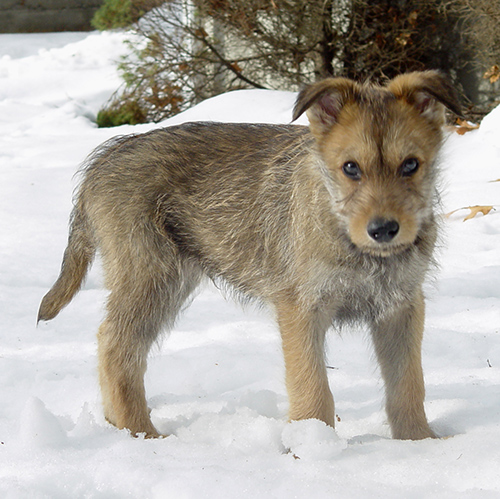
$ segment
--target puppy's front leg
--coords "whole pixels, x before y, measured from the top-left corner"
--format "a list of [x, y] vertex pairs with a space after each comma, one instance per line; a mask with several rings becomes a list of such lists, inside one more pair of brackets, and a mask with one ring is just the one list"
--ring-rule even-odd
[[327, 323], [319, 312], [306, 310], [293, 299], [288, 298], [276, 304], [285, 360], [286, 374], [286, 383], [289, 399], [289, 420], [300, 420], [312, 418], [318, 419], [333, 427], [335, 423], [335, 414], [333, 398], [328, 383], [324, 354], [324, 341]]
[[421, 360], [421, 348], [424, 325], [425, 305], [422, 293], [420, 289], [414, 300], [404, 305], [388, 318], [375, 325], [372, 330], [374, 343], [386, 389], [386, 409], [388, 418], [394, 438], [417, 440], [436, 436], [429, 427], [424, 410], [424, 400], [425, 392]]

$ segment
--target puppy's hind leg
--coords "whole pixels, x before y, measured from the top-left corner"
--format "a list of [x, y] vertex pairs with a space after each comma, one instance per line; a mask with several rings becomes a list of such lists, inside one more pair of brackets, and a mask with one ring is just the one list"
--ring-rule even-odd
[[[155, 437], [159, 436], [149, 417], [143, 380], [146, 369], [148, 352], [154, 336], [151, 331], [147, 334], [151, 337], [147, 339], [140, 330], [145, 327], [137, 321], [130, 321], [125, 317], [121, 320], [117, 320], [108, 316], [100, 326], [98, 335], [99, 378], [105, 417], [111, 423], [121, 429], [126, 428], [134, 435], [145, 433], [147, 437]], [[111, 302], [120, 298], [110, 297]], [[129, 325], [123, 325], [127, 320]]]
[[133, 274], [121, 275], [120, 282], [114, 281], [107, 305], [108, 313], [98, 332], [99, 375], [105, 416], [107, 420], [119, 428], [128, 428], [134, 436], [144, 432], [147, 437], [157, 437], [159, 434], [150, 420], [144, 385], [144, 375], [146, 370], [148, 352], [164, 326], [171, 326], [182, 304], [199, 281], [199, 274], [193, 270], [182, 269], [180, 264], [178, 268], [172, 267], [169, 275], [159, 273], [150, 268], [135, 268]]
[[420, 290], [413, 301], [405, 304], [391, 316], [377, 324], [372, 331], [374, 343], [386, 389], [386, 409], [388, 418], [394, 438], [417, 440], [436, 436], [428, 424], [424, 409], [425, 388], [421, 363], [421, 347], [423, 334], [425, 305], [422, 292]]

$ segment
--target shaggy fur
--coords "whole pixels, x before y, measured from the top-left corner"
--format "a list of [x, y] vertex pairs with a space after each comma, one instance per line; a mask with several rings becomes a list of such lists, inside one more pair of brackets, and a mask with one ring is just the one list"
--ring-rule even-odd
[[438, 72], [418, 72], [399, 76], [383, 87], [358, 84], [340, 77], [311, 85], [299, 94], [293, 119], [307, 112], [311, 126], [192, 123], [109, 140], [88, 158], [74, 208], [68, 244], [58, 280], [41, 302], [39, 320], [53, 319], [78, 291], [97, 249], [101, 254], [109, 296], [107, 315], [98, 332], [99, 373], [106, 419], [120, 428], [127, 428], [134, 434], [159, 435], [149, 419], [143, 380], [148, 351], [162, 330], [171, 327], [181, 307], [204, 276], [224, 282], [244, 296], [269, 303], [276, 312], [283, 343], [291, 420], [317, 418], [334, 427], [334, 403], [328, 384], [324, 356], [324, 337], [329, 326], [362, 321], [370, 326], [385, 385], [388, 417], [394, 438], [419, 439], [435, 436], [425, 418], [421, 352], [424, 316], [422, 284], [431, 263], [437, 229], [433, 210], [436, 200], [436, 158], [441, 142], [445, 106], [459, 114], [457, 95]]

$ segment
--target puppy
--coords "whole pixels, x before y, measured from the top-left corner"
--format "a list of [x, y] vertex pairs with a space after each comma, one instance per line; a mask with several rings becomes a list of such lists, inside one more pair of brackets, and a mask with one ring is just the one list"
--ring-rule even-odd
[[431, 265], [437, 230], [434, 211], [436, 200], [436, 159], [441, 143], [445, 106], [457, 114], [461, 113], [456, 93], [440, 73], [429, 71], [400, 75], [382, 87], [339, 78], [327, 79], [303, 89], [295, 103], [294, 120], [306, 111], [311, 126], [247, 124], [192, 123], [155, 130], [145, 134], [114, 138], [97, 149], [86, 161], [71, 220], [71, 228], [59, 278], [41, 302], [38, 320], [52, 320], [77, 292], [98, 249], [102, 260], [108, 290], [107, 315], [98, 332], [99, 373], [105, 416], [115, 426], [151, 437], [159, 436], [149, 417], [143, 381], [149, 349], [162, 330], [171, 328], [181, 308], [204, 276], [223, 282], [246, 297], [266, 302], [275, 310], [283, 345], [291, 421], [315, 417], [334, 427], [334, 401], [329, 388], [324, 357], [325, 332], [332, 326], [362, 322], [369, 326], [386, 388], [386, 408], [394, 439], [421, 439], [435, 436], [425, 417], [421, 350], [424, 320], [423, 282]]

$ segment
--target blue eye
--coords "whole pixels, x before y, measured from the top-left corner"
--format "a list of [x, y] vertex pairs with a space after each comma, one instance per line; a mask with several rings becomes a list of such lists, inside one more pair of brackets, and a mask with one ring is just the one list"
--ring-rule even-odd
[[405, 160], [404, 160], [401, 166], [401, 172], [402, 176], [407, 177], [409, 177], [415, 174], [419, 167], [419, 163], [418, 159], [414, 158], [409, 158]]
[[353, 180], [360, 180], [361, 178], [361, 170], [359, 166], [356, 162], [352, 161], [348, 161], [342, 166], [342, 170], [345, 175], [349, 178]]

